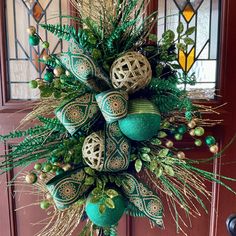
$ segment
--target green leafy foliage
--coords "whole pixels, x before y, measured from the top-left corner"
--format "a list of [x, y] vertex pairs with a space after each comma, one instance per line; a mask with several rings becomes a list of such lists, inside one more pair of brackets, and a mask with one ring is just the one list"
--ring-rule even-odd
[[183, 33], [184, 29], [184, 26], [182, 22], [180, 22], [177, 28], [177, 33], [179, 34]]
[[117, 196], [118, 196], [118, 192], [113, 189], [107, 189], [109, 190], [105, 190], [107, 191], [105, 192], [108, 197], [113, 198]]
[[138, 174], [141, 170], [143, 165], [142, 160], [138, 159], [135, 161], [135, 169], [137, 173], [138, 171]]
[[105, 201], [106, 208], [107, 207], [113, 209], [115, 208], [115, 205], [113, 200], [111, 199], [113, 198], [107, 198]]

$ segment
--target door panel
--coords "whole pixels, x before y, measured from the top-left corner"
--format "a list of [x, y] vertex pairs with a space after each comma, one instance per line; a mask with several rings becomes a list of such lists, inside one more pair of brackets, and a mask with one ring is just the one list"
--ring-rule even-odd
[[[235, 29], [236, 25], [235, 17], [236, 1], [225, 0], [221, 2], [222, 17], [220, 21], [222, 26], [220, 37], [220, 56], [219, 67], [220, 79], [218, 82], [219, 88], [218, 92], [221, 97], [218, 97], [215, 101], [207, 103], [210, 105], [215, 106], [226, 103], [229, 103], [221, 109], [221, 115], [215, 115], [208, 118], [215, 119], [224, 119], [224, 122], [220, 125], [209, 130], [209, 132], [218, 138], [218, 143], [221, 148], [228, 144], [236, 132], [236, 126], [235, 122], [236, 118], [236, 95], [235, 91], [236, 81], [236, 72], [234, 68], [236, 64], [236, 58], [235, 60], [236, 51], [235, 47], [236, 37]], [[214, 184], [207, 183], [208, 190], [212, 191], [212, 197], [210, 202], [206, 202], [209, 210], [208, 214], [205, 214], [202, 210], [200, 218], [192, 218], [191, 225], [187, 230], [183, 228], [188, 235], [195, 236], [228, 236], [225, 223], [228, 216], [236, 211], [236, 196], [224, 188]], [[128, 236], [139, 236], [143, 235], [152, 236], [156, 235], [163, 236], [167, 236], [184, 235], [182, 234], [177, 234], [176, 231], [175, 224], [168, 211], [168, 206], [165, 202], [165, 215], [164, 219], [165, 225], [165, 230], [155, 229], [150, 229], [150, 226], [147, 220], [139, 219], [132, 219], [131, 222], [132, 233]], [[203, 169], [234, 178], [236, 178], [236, 146], [234, 142], [224, 153], [221, 160], [217, 160], [212, 163], [206, 164], [201, 166]], [[201, 152], [197, 151], [197, 153], [192, 152], [190, 156], [192, 158], [200, 158], [209, 157], [208, 152]], [[227, 184], [236, 190], [236, 183], [234, 182], [226, 181]], [[153, 5], [150, 10], [157, 9], [157, 1], [153, 1]]]
[[[221, 47], [220, 66], [220, 88], [219, 92], [223, 97], [216, 100], [213, 105], [219, 105], [228, 102], [228, 105], [222, 108], [222, 115], [213, 117], [219, 119], [224, 118], [225, 122], [222, 125], [208, 131], [219, 138], [219, 142], [221, 147], [227, 144], [236, 132], [236, 95], [235, 91], [236, 83], [236, 74], [235, 70], [236, 62], [236, 48], [235, 50], [236, 35], [235, 31], [236, 25], [235, 16], [236, 2], [231, 0], [224, 0], [222, 3], [222, 17], [221, 21], [222, 27], [220, 49]], [[46, 217], [41, 210], [37, 206], [14, 212], [15, 209], [32, 202], [31, 196], [14, 196], [14, 190], [18, 190], [17, 187], [13, 188], [6, 188], [6, 180], [10, 180], [15, 173], [5, 174], [0, 177], [1, 182], [0, 189], [0, 236], [32, 236], [41, 228], [31, 224], [45, 217]], [[225, 189], [214, 184], [206, 183], [210, 191], [212, 191], [212, 199], [206, 203], [209, 210], [208, 215], [201, 211], [201, 217], [196, 218], [192, 218], [191, 224], [192, 226], [185, 230], [188, 235], [195, 236], [228, 236], [225, 225], [226, 218], [232, 213], [236, 211], [236, 199], [234, 195]], [[4, 44], [1, 38], [1, 81], [0, 85], [1, 91], [1, 103], [2, 109], [0, 112], [0, 134], [9, 132], [17, 127], [20, 121], [26, 114], [26, 112], [19, 112], [20, 109], [27, 108], [27, 104], [22, 105], [21, 101], [14, 102], [7, 100], [5, 74], [6, 69], [3, 62], [6, 55], [3, 49]], [[144, 219], [140, 218], [123, 217], [120, 223], [119, 232], [119, 236], [152, 236], [156, 235], [163, 236], [177, 236], [175, 224], [169, 212], [167, 203], [165, 203], [165, 230], [156, 229], [151, 229], [148, 221]], [[204, 169], [236, 178], [236, 146], [234, 143], [225, 153], [222, 159], [209, 164], [201, 165]], [[191, 158], [208, 157], [210, 154], [203, 152], [191, 153]], [[1, 145], [1, 153], [4, 153], [10, 144]], [[0, 17], [1, 28], [3, 32], [4, 19], [3, 14]], [[156, 9], [157, 0], [153, 0], [153, 5], [150, 10]], [[236, 183], [226, 182], [235, 189], [236, 189]], [[4, 8], [3, 1], [0, 1], [1, 14]], [[76, 232], [74, 236], [79, 235]]]

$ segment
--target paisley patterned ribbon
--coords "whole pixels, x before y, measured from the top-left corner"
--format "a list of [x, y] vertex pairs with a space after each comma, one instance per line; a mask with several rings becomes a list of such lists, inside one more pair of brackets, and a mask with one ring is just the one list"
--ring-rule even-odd
[[61, 65], [61, 66], [67, 70], [77, 79], [88, 86], [88, 87], [92, 87], [89, 82], [89, 78], [90, 79], [95, 77], [101, 79], [107, 83], [107, 84], [111, 84], [110, 83], [108, 79], [98, 66], [97, 66], [93, 60], [89, 55], [85, 54], [83, 50], [78, 47], [72, 40], [70, 43], [69, 51], [55, 55], [54, 56]]
[[77, 98], [72, 100], [60, 107], [55, 111], [55, 113], [57, 117], [65, 127], [72, 136], [75, 133], [79, 130], [85, 131], [96, 122], [100, 115], [99, 107], [98, 107], [94, 94], [88, 93], [83, 94], [85, 95], [80, 96]]
[[85, 174], [82, 168], [66, 172], [60, 175], [56, 176], [47, 183], [46, 185], [50, 193], [51, 194], [56, 205], [59, 210], [63, 210], [67, 208], [77, 201], [88, 191], [89, 187], [85, 185], [84, 184]]
[[105, 135], [105, 146], [103, 171], [114, 172], [125, 170], [128, 168], [130, 160], [130, 156], [131, 146], [129, 141], [122, 133], [118, 125], [118, 122], [114, 122], [112, 123], [108, 123], [106, 124]]
[[126, 116], [127, 115], [128, 105], [128, 93], [124, 91], [113, 90], [109, 90], [96, 95], [96, 99], [102, 113], [105, 119], [108, 123], [116, 121]]
[[163, 208], [162, 203], [159, 197], [151, 191], [145, 186], [136, 179], [133, 175], [126, 173], [125, 173], [121, 175], [123, 179], [122, 184], [122, 188], [126, 196], [133, 205], [138, 208], [138, 210], [144, 214], [144, 215], [158, 226], [163, 228]]

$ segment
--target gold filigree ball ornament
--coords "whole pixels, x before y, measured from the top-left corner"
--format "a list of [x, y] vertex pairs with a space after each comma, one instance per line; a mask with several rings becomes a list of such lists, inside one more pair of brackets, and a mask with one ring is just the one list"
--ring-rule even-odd
[[102, 132], [101, 131], [99, 132], [95, 132], [90, 135], [85, 139], [82, 150], [83, 156], [83, 158], [87, 165], [96, 170], [101, 171], [103, 167], [104, 161], [104, 153], [105, 145], [104, 136]]
[[131, 94], [143, 88], [147, 85], [148, 85], [151, 80], [152, 76], [152, 71], [151, 66], [149, 62], [146, 57], [141, 54], [137, 52], [128, 52], [122, 56], [117, 59], [113, 64], [111, 68], [110, 77], [111, 75], [112, 84], [115, 88], [124, 90]]

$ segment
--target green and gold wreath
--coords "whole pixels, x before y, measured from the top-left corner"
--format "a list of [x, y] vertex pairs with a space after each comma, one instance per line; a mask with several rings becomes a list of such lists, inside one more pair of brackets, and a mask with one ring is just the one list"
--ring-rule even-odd
[[[210, 111], [210, 108], [191, 103], [188, 92], [180, 84], [194, 84], [195, 80], [194, 75], [189, 76], [179, 73], [180, 66], [176, 63], [178, 48], [185, 51], [194, 43], [191, 37], [195, 28], [184, 29], [181, 22], [175, 32], [167, 30], [160, 40], [150, 33], [157, 20], [157, 12], [147, 17], [143, 13], [149, 4], [143, 0], [117, 1], [112, 5], [99, 1], [100, 5], [90, 6], [94, 14], [90, 18], [80, 6], [80, 1], [72, 1], [81, 13], [81, 18], [67, 17], [78, 22], [81, 28], [77, 29], [70, 25], [60, 25], [43, 24], [42, 27], [60, 38], [69, 42], [68, 51], [57, 54], [50, 54], [48, 42], [42, 42], [44, 50], [49, 53], [39, 60], [46, 65], [46, 72], [43, 78], [30, 81], [30, 86], [40, 91], [41, 99], [37, 102], [33, 111], [23, 119], [22, 125], [31, 124], [35, 121], [36, 125], [26, 130], [15, 131], [7, 135], [0, 136], [1, 141], [24, 137], [23, 141], [16, 145], [0, 164], [0, 168], [2, 173], [21, 166], [25, 167], [35, 162], [34, 170], [23, 174], [16, 180], [16, 184], [28, 183], [38, 188], [42, 199], [39, 204], [42, 209], [53, 211], [52, 221], [46, 225], [38, 235], [44, 236], [51, 235], [64, 236], [69, 235], [82, 220], [87, 222], [80, 235], [93, 235], [93, 232], [99, 231], [101, 235], [115, 235], [118, 222], [124, 213], [137, 217], [146, 217], [156, 226], [163, 228], [163, 198], [168, 199], [172, 206], [177, 227], [182, 230], [178, 220], [179, 209], [184, 209], [188, 216], [199, 216], [199, 207], [206, 209], [203, 199], [211, 197], [204, 184], [204, 180], [213, 181], [236, 193], [214, 174], [198, 168], [199, 161], [189, 159], [185, 151], [187, 147], [179, 148], [183, 138], [189, 136], [197, 148], [205, 144], [217, 159], [220, 155], [214, 136], [206, 136], [204, 127], [215, 125], [218, 121], [209, 121], [202, 116], [204, 110]], [[28, 28], [29, 42], [32, 46], [37, 46], [41, 39], [33, 26]], [[221, 179], [230, 179], [221, 175]]]

